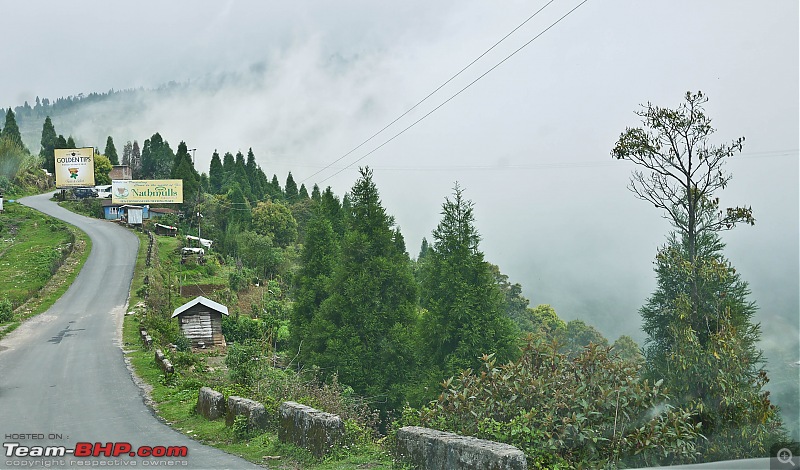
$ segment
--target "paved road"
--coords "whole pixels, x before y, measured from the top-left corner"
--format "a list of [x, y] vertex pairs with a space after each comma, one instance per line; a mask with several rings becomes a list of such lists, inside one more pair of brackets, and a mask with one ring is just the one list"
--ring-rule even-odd
[[127, 230], [108, 222], [79, 216], [63, 209], [49, 201], [49, 194], [24, 198], [19, 202], [80, 227], [92, 238], [93, 248], [84, 267], [69, 290], [46, 312], [26, 322], [0, 342], [0, 437], [5, 448], [0, 448], [0, 468], [28, 468], [32, 467], [76, 468], [87, 459], [51, 457], [7, 457], [6, 443], [13, 442], [28, 446], [65, 446], [72, 449], [79, 442], [129, 442], [135, 450], [140, 446], [188, 446], [187, 458], [98, 458], [96, 464], [112, 465], [116, 467], [171, 463], [181, 468], [218, 469], [259, 468], [242, 459], [200, 444], [173, 430], [155, 418], [147, 407], [124, 362], [119, 335], [137, 253], [138, 239]]

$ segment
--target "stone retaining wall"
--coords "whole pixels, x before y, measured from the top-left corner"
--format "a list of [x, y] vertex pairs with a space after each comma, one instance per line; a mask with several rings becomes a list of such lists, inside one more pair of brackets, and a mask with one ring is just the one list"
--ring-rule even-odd
[[344, 436], [344, 423], [338, 415], [323, 412], [295, 402], [283, 402], [278, 409], [279, 421], [278, 437], [281, 442], [294, 444], [307, 449], [316, 457], [321, 457], [327, 454]]
[[196, 411], [207, 419], [214, 420], [225, 415], [226, 409], [224, 395], [208, 387], [202, 387], [199, 392], [197, 405], [196, 406]]
[[230, 396], [227, 401], [226, 425], [232, 426], [237, 415], [241, 415], [247, 417], [248, 428], [252, 430], [266, 430], [268, 423], [268, 417], [265, 408], [262, 404], [249, 399], [235, 396]]
[[426, 470], [451, 469], [476, 470], [527, 470], [527, 463], [524, 453], [515, 447], [505, 444], [414, 426], [400, 428], [397, 432], [397, 452], [402, 459]]

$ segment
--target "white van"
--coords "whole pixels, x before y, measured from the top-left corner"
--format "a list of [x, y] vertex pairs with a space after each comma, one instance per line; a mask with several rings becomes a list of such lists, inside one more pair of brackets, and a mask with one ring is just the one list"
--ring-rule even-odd
[[111, 198], [112, 196], [112, 186], [110, 185], [100, 185], [94, 187], [98, 198]]

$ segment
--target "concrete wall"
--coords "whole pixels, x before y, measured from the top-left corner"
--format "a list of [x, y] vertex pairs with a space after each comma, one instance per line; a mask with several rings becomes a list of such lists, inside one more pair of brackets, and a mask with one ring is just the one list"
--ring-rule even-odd
[[404, 460], [420, 468], [428, 470], [445, 470], [452, 469], [475, 470], [527, 470], [527, 462], [522, 451], [513, 446], [490, 441], [443, 432], [421, 427], [411, 426], [400, 428], [397, 433], [397, 453]]

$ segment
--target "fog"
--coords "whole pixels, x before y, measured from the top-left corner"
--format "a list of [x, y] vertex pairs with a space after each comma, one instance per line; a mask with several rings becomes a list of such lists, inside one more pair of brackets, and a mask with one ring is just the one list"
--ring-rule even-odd
[[564, 319], [581, 318], [598, 327], [611, 340], [624, 333], [643, 341], [638, 310], [655, 286], [653, 261], [670, 228], [660, 212], [626, 190], [633, 164], [611, 160], [610, 150], [625, 127], [640, 125], [634, 112], [647, 102], [675, 108], [687, 90], [701, 90], [711, 99], [705, 107], [718, 131], [712, 140], [720, 144], [745, 135], [745, 148], [726, 166], [735, 178], [720, 195], [722, 206], [751, 205], [757, 224], [724, 233], [727, 256], [753, 290], [770, 370], [796, 389], [799, 369], [788, 369], [800, 357], [798, 251], [798, 5], [795, 0], [753, 1], [591, 0], [438, 110], [370, 155], [365, 155], [435, 108], [580, 4], [579, 0], [556, 1], [486, 56], [382, 134], [337, 163], [333, 163], [411, 107], [540, 8], [546, 2], [406, 2], [391, 4], [360, 1], [338, 2], [140, 2], [121, 5], [98, 1], [13, 3], [3, 6], [5, 41], [1, 54], [0, 107], [19, 106], [22, 101], [140, 87], [151, 89], [173, 80], [181, 84], [168, 93], [143, 93], [133, 110], [96, 109], [54, 123], [59, 133], [72, 132], [79, 144], [104, 148], [106, 135], [113, 135], [119, 153], [127, 140], [143, 141], [157, 131], [175, 148], [181, 140], [196, 149], [197, 169], [207, 172], [212, 151], [253, 151], [265, 172], [284, 181], [289, 170], [299, 183], [329, 185], [341, 196], [354, 183], [359, 165], [371, 166], [385, 206], [403, 231], [412, 257], [438, 222], [441, 204], [457, 180], [472, 200], [486, 258], [521, 285], [533, 304], [550, 303]]

